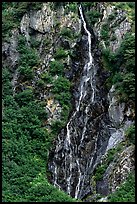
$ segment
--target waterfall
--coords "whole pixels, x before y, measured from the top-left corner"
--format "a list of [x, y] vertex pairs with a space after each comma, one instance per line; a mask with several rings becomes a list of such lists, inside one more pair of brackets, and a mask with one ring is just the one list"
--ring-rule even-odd
[[[94, 121], [92, 121], [91, 116], [92, 115], [91, 111], [93, 107], [96, 108], [96, 98], [98, 97], [99, 101], [101, 101], [100, 95], [96, 88], [96, 76], [97, 69], [94, 63], [91, 50], [91, 34], [88, 29], [84, 18], [82, 9], [81, 4], [79, 7], [80, 15], [83, 25], [85, 31], [85, 35], [87, 39], [87, 43], [88, 53], [86, 53], [86, 58], [85, 62], [78, 87], [78, 91], [79, 97], [75, 101], [75, 109], [72, 114], [65, 128], [61, 132], [58, 136], [58, 138], [56, 141], [56, 148], [54, 153], [54, 157], [51, 159], [50, 166], [50, 170], [53, 175], [53, 181], [54, 185], [63, 190], [73, 197], [78, 198], [82, 198], [87, 188], [90, 192], [90, 176], [93, 166], [95, 166], [97, 155], [97, 151], [100, 147], [103, 148], [101, 144], [102, 140], [98, 142], [99, 132], [93, 134], [94, 125]], [[103, 123], [102, 132], [106, 126]], [[105, 140], [102, 136], [104, 142], [107, 137], [105, 132]], [[99, 143], [99, 147], [96, 145]], [[99, 152], [104, 151], [103, 149]], [[97, 129], [96, 131], [101, 131]]]

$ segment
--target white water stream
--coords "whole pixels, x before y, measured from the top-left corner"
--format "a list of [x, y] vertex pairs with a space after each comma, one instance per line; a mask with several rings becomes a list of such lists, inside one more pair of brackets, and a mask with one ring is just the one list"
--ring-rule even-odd
[[[66, 192], [70, 195], [72, 191], [72, 182], [73, 184], [72, 176], [73, 166], [77, 167], [78, 181], [75, 188], [75, 198], [78, 198], [79, 196], [81, 185], [83, 185], [86, 176], [86, 172], [82, 172], [80, 165], [81, 159], [76, 156], [73, 151], [74, 149], [78, 151], [79, 147], [84, 139], [85, 134], [86, 132], [86, 128], [88, 120], [88, 117], [89, 105], [95, 101], [95, 86], [93, 83], [93, 81], [95, 73], [95, 68], [93, 63], [93, 59], [91, 51], [91, 34], [88, 30], [84, 19], [81, 5], [80, 4], [79, 9], [81, 18], [85, 32], [86, 35], [87, 33], [88, 41], [88, 61], [85, 65], [83, 69], [84, 76], [82, 76], [81, 81], [78, 88], [80, 96], [79, 97], [78, 101], [76, 101], [76, 110], [71, 116], [69, 121], [66, 126], [67, 134], [66, 132], [66, 137], [64, 142], [64, 146], [67, 151], [68, 151], [65, 155], [65, 179], [67, 184]], [[72, 139], [75, 135], [76, 138], [75, 130], [72, 130], [74, 126], [77, 132], [77, 126], [76, 128], [74, 124], [75, 118], [76, 120], [77, 115], [81, 110], [82, 106], [84, 100], [87, 95], [87, 88], [89, 84], [91, 87], [91, 95], [90, 99], [86, 108], [82, 110], [83, 111], [85, 116], [84, 121], [84, 125], [83, 129], [81, 133], [80, 145], [78, 146], [74, 146]], [[54, 185], [60, 187], [57, 182], [58, 173], [58, 171], [56, 166], [54, 162]], [[91, 166], [93, 158], [91, 156], [91, 160], [87, 163], [85, 168]]]

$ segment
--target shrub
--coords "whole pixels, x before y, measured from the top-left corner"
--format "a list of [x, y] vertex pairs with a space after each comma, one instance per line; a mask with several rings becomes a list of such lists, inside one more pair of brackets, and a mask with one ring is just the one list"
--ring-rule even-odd
[[71, 84], [69, 80], [61, 76], [59, 76], [54, 82], [52, 92], [56, 94], [59, 94], [63, 92], [67, 92], [70, 91]]
[[135, 101], [135, 74], [133, 73], [125, 73], [127, 74], [123, 74], [122, 78], [122, 82], [118, 83], [116, 87], [117, 93], [123, 101], [127, 101], [128, 99], [132, 99], [130, 100]]
[[89, 11], [87, 11], [86, 14], [88, 20], [91, 25], [93, 25], [97, 22], [101, 15], [101, 13], [97, 11], [93, 10]]
[[68, 52], [66, 51], [62, 48], [58, 48], [57, 47], [56, 52], [54, 56], [55, 59], [59, 59], [66, 58], [68, 56]]
[[15, 95], [15, 100], [17, 101], [20, 106], [25, 105], [29, 104], [28, 103], [28, 102], [32, 101], [34, 96], [33, 95], [33, 94], [32, 90], [25, 90]]
[[113, 13], [108, 16], [108, 21], [111, 21], [115, 19], [116, 15]]
[[71, 12], [69, 11], [76, 12], [77, 10], [77, 6], [76, 2], [69, 2], [69, 4], [67, 4], [67, 11], [68, 11]]
[[22, 76], [24, 80], [30, 80], [34, 78], [34, 73], [31, 67], [29, 66], [19, 66], [18, 70]]
[[50, 62], [49, 68], [51, 69], [49, 71], [51, 75], [57, 75], [55, 74], [60, 75], [62, 75], [64, 71], [64, 65], [59, 61], [54, 61]]
[[56, 101], [57, 99], [62, 106], [67, 105], [70, 107], [70, 103], [71, 95], [69, 92], [63, 92], [59, 94], [55, 94]]
[[108, 201], [111, 202], [135, 202], [135, 176], [134, 172], [130, 174], [125, 182], [121, 184], [119, 188], [113, 193], [108, 196]]
[[40, 76], [42, 80], [46, 83], [52, 83], [53, 81], [52, 76], [49, 76], [51, 75], [46, 72], [43, 72], [43, 74], [42, 72]]
[[106, 22], [104, 25], [103, 23], [101, 30], [100, 35], [101, 33], [101, 38], [106, 41], [109, 39], [109, 26]]
[[125, 134], [130, 143], [136, 144], [135, 143], [135, 125], [131, 125], [125, 132]]
[[63, 27], [60, 32], [60, 36], [61, 35], [65, 37], [71, 38], [72, 36], [72, 32], [70, 28], [67, 28]]
[[54, 121], [51, 125], [51, 127], [52, 133], [57, 135], [61, 130], [64, 126], [64, 122], [59, 120]]
[[45, 87], [45, 82], [41, 79], [39, 79], [36, 84], [37, 84], [38, 87], [43, 88]]
[[107, 164], [104, 164], [100, 165], [96, 168], [95, 173], [95, 178], [97, 181], [102, 179], [103, 178], [103, 174], [104, 174], [108, 165]]

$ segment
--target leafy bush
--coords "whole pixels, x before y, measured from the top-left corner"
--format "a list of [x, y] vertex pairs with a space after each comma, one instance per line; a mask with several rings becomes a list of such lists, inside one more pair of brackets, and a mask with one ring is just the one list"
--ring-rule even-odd
[[71, 38], [72, 36], [72, 32], [70, 28], [67, 28], [63, 27], [60, 32], [60, 36], [61, 35], [65, 37]]
[[117, 14], [113, 13], [108, 16], [108, 21], [111, 21], [115, 19], [116, 15]]
[[100, 35], [101, 33], [101, 38], [106, 41], [109, 39], [109, 24], [105, 23], [104, 25], [103, 23], [101, 30]]
[[68, 56], [68, 52], [66, 51], [62, 48], [58, 48], [57, 47], [56, 52], [54, 55], [55, 60], [56, 59], [60, 59], [65, 58]]
[[110, 202], [135, 202], [135, 175], [133, 171], [133, 174], [130, 174], [125, 182], [122, 184], [120, 186], [116, 191], [108, 196], [109, 203]]
[[56, 101], [57, 100], [58, 100], [62, 106], [67, 105], [69, 106], [67, 107], [70, 107], [70, 103], [71, 95], [69, 92], [63, 92], [59, 94], [55, 94]]
[[88, 20], [91, 25], [94, 25], [99, 19], [101, 15], [101, 13], [97, 11], [93, 10], [89, 10], [91, 11], [87, 11], [86, 14]]
[[95, 171], [95, 178], [97, 181], [102, 179], [103, 178], [103, 174], [104, 174], [108, 165], [107, 164], [103, 164], [99, 166], [98, 166]]
[[67, 5], [66, 9], [68, 12], [73, 11], [71, 12], [76, 12], [77, 10], [77, 3], [75, 2], [69, 2]]
[[63, 75], [64, 69], [64, 65], [59, 61], [52, 61], [51, 63], [50, 61], [50, 65], [49, 69], [50, 67], [49, 73], [52, 75], [57, 75], [55, 74], [59, 75]]
[[125, 134], [130, 143], [136, 144], [135, 143], [135, 125], [131, 125], [126, 131]]
[[27, 89], [29, 90], [25, 90], [15, 95], [15, 99], [18, 103], [20, 106], [25, 105], [27, 105], [29, 101], [33, 100], [33, 96], [34, 98], [32, 90]]
[[18, 70], [22, 76], [23, 76], [24, 80], [30, 80], [34, 78], [34, 73], [31, 67], [29, 66], [24, 66], [26, 65], [22, 66], [19, 66]]
[[39, 79], [36, 84], [38, 87], [43, 88], [45, 87], [45, 84], [43, 80], [41, 79]]
[[52, 132], [52, 133], [57, 135], [61, 130], [64, 126], [64, 122], [59, 120], [55, 121], [54, 121], [51, 126]]
[[122, 76], [122, 82], [119, 82], [116, 86], [117, 94], [120, 96], [121, 100], [126, 101], [129, 99], [131, 99], [133, 102], [135, 99], [135, 74], [133, 73], [128, 73]]
[[46, 83], [52, 83], [53, 81], [52, 76], [50, 76], [50, 74], [46, 72], [42, 72], [40, 76], [42, 80]]
[[54, 82], [52, 92], [56, 94], [56, 93], [59, 94], [63, 92], [67, 92], [70, 91], [71, 84], [69, 80], [61, 76], [59, 76]]

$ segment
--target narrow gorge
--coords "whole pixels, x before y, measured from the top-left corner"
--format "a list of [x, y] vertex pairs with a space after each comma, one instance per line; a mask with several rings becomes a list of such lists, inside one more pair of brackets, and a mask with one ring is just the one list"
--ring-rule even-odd
[[2, 61], [3, 65], [2, 78], [3, 87], [2, 92], [3, 160], [3, 202], [93, 202], [134, 201], [135, 169], [134, 161], [135, 155], [135, 29], [134, 2], [72, 2], [47, 2], [43, 3], [21, 2], [3, 3], [2, 24]]

